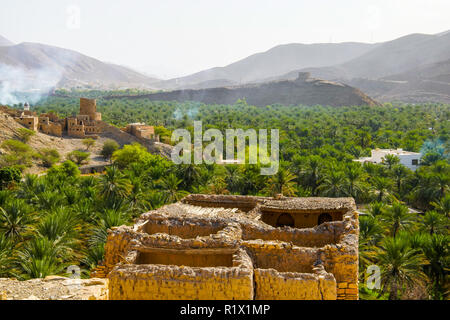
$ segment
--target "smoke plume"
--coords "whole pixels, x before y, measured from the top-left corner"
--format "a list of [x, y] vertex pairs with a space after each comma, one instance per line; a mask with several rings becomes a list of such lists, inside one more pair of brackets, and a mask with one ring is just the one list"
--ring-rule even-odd
[[25, 102], [36, 103], [44, 95], [48, 93], [59, 82], [62, 77], [62, 72], [53, 68], [43, 68], [27, 70], [21, 67], [3, 64], [0, 63], [0, 104], [12, 105]]

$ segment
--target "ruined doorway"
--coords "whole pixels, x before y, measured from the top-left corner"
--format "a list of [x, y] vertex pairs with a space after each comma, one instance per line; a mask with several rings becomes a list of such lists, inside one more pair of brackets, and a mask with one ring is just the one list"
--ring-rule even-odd
[[289, 214], [285, 213], [282, 213], [278, 218], [277, 220], [276, 227], [281, 227], [285, 226], [294, 227], [295, 224], [294, 221], [293, 217]]
[[326, 222], [331, 222], [332, 220], [332, 216], [329, 214], [327, 213], [323, 213], [319, 215], [318, 220], [318, 225], [319, 225]]

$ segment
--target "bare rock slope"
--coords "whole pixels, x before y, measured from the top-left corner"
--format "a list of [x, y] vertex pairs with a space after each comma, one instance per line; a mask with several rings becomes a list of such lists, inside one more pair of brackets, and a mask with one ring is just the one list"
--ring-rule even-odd
[[93, 278], [89, 279], [74, 279], [57, 276], [48, 276], [43, 279], [33, 279], [25, 281], [20, 281], [15, 279], [5, 278], [0, 278], [0, 300], [108, 300], [108, 279]]
[[366, 105], [373, 106], [378, 104], [377, 102], [356, 88], [341, 83], [309, 78], [309, 73], [300, 73], [296, 80], [286, 80], [270, 82], [259, 84], [251, 84], [240, 86], [210, 88], [195, 90], [178, 90], [135, 96], [123, 96], [114, 98], [126, 98], [131, 99], [144, 97], [156, 101], [162, 100], [177, 101], [197, 101], [209, 104], [233, 104], [239, 99], [245, 98], [249, 104], [260, 106], [264, 106], [273, 104], [296, 105], [326, 105], [335, 106]]

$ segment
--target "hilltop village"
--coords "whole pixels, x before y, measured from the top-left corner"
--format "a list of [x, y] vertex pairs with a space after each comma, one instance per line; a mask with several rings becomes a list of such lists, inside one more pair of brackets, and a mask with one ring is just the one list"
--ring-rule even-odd
[[[50, 112], [38, 115], [35, 111], [30, 110], [30, 105], [27, 103], [24, 104], [23, 109], [11, 109], [4, 106], [0, 106], [0, 110], [10, 116], [17, 122], [29, 129], [35, 132], [40, 132], [59, 137], [66, 135], [70, 137], [83, 138], [90, 138], [97, 139], [104, 129], [105, 124], [102, 120], [102, 115], [97, 110], [96, 99], [80, 98], [80, 109], [78, 114], [63, 118], [59, 118], [57, 114]], [[131, 123], [120, 130], [141, 139], [152, 141], [159, 141], [159, 136], [155, 134], [154, 126], [149, 126], [143, 123]]]

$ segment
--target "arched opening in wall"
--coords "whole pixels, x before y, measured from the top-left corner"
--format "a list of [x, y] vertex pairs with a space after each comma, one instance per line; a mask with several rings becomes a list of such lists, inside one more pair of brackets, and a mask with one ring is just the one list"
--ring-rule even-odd
[[293, 218], [290, 214], [286, 213], [282, 213], [278, 218], [277, 220], [276, 227], [281, 227], [285, 226], [294, 227], [295, 223]]
[[326, 213], [323, 213], [319, 215], [318, 220], [318, 225], [322, 224], [323, 223], [332, 221], [332, 216], [330, 214]]

